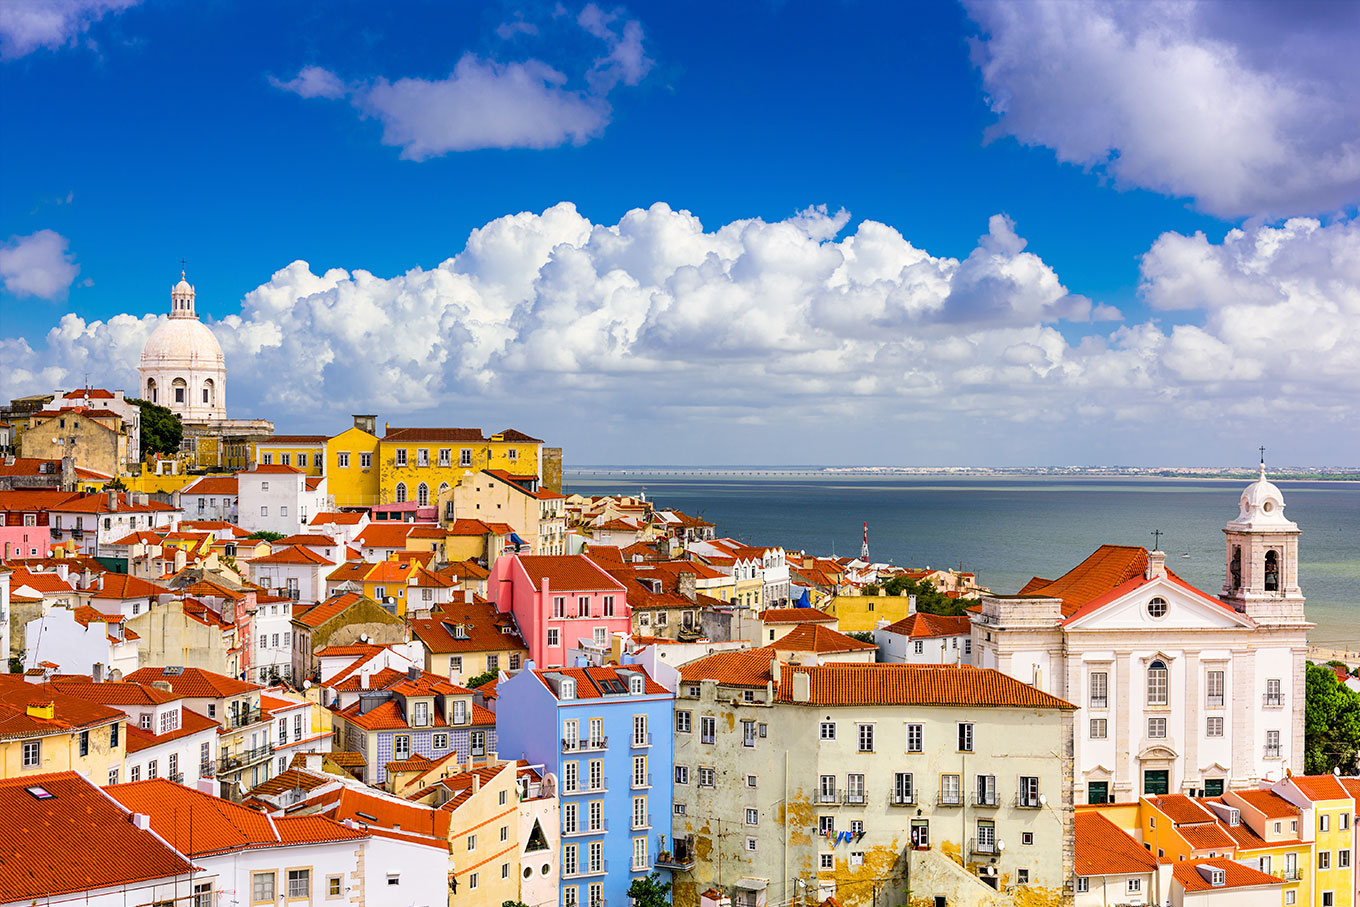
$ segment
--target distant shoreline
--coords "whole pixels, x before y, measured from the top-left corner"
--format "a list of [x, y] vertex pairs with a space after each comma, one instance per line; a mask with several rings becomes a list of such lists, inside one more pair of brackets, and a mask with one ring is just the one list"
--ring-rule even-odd
[[[1249, 481], [1257, 476], [1256, 471], [1242, 468], [1182, 467], [956, 467], [776, 466], [582, 465], [564, 467], [564, 473], [571, 475], [601, 474], [674, 476], [789, 475], [837, 477], [914, 477], [937, 478], [1041, 477], [1069, 478], [1181, 479]], [[1301, 481], [1360, 482], [1360, 467], [1287, 467], [1267, 472], [1271, 481]]]

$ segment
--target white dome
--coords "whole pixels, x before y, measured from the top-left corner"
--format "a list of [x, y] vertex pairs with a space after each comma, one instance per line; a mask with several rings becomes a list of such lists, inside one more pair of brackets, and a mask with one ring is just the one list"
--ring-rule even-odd
[[1283, 492], [1266, 478], [1264, 462], [1261, 462], [1258, 479], [1245, 488], [1240, 499], [1240, 512], [1234, 524], [1255, 527], [1268, 527], [1291, 528], [1295, 525], [1284, 517], [1284, 505]]
[[223, 352], [212, 330], [196, 319], [172, 318], [164, 321], [156, 328], [148, 339], [141, 356], [141, 365], [159, 367], [175, 365], [192, 366], [200, 368], [218, 368], [224, 365]]

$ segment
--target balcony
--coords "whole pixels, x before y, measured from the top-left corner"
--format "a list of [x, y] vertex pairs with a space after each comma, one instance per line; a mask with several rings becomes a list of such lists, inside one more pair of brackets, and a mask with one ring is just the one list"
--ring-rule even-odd
[[183, 784], [184, 780], [184, 775], [180, 772], [174, 772], [168, 775], [168, 780], [176, 784]]
[[598, 784], [592, 785], [587, 781], [587, 786], [582, 787], [580, 793], [599, 793], [608, 791], [608, 780], [606, 776], [598, 779]]
[[1222, 708], [1224, 705], [1224, 696], [1221, 694], [1209, 694], [1206, 699], [1206, 706], [1209, 708]]
[[994, 808], [999, 806], [999, 798], [995, 790], [984, 794], [975, 794], [972, 798], [972, 805], [975, 807], [983, 807]]
[[199, 771], [200, 777], [210, 778], [216, 776], [217, 766], [217, 762], [202, 762]]
[[264, 760], [271, 756], [273, 752], [272, 747], [259, 747], [252, 749], [244, 750], [238, 753], [221, 755], [217, 764], [217, 775], [238, 771], [255, 763]]
[[673, 851], [661, 850], [653, 863], [654, 868], [675, 871], [687, 871], [693, 869], [695, 862], [691, 836], [673, 838]]
[[914, 794], [905, 794], [894, 792], [889, 795], [889, 806], [901, 807], [914, 806], [916, 801], [915, 800]]
[[867, 801], [867, 797], [865, 792], [861, 790], [859, 791], [846, 791], [842, 796], [842, 803], [846, 805], [856, 805], [860, 806], [865, 805]]
[[1278, 746], [1268, 746], [1270, 745], [1264, 747], [1263, 758], [1268, 759], [1277, 759], [1281, 758], [1281, 748]]
[[263, 718], [263, 710], [257, 706], [246, 710], [230, 712], [226, 717], [226, 729], [234, 729], [260, 722]]
[[1030, 796], [1023, 793], [1017, 793], [1015, 804], [1016, 808], [1035, 809], [1040, 809], [1042, 805], [1037, 794]]
[[937, 799], [937, 806], [958, 807], [964, 805], [964, 799], [962, 795], [956, 792], [948, 793], [942, 792]]
[[835, 791], [820, 791], [816, 799], [817, 803], [823, 805], [837, 805], [841, 802]]
[[636, 749], [652, 747], [653, 743], [653, 735], [649, 732], [645, 734], [645, 740], [635, 735], [632, 740], [631, 748]]
[[994, 839], [978, 838], [973, 838], [970, 843], [970, 853], [980, 855], [995, 855], [999, 853], [996, 843]]
[[634, 790], [645, 789], [652, 788], [652, 773], [647, 773], [644, 777], [637, 775], [633, 776], [631, 788]]
[[608, 735], [596, 738], [582, 739], [579, 741], [577, 751], [583, 752], [600, 751], [607, 749], [608, 743]]
[[1300, 881], [1302, 877], [1302, 873], [1300, 869], [1296, 867], [1294, 868], [1287, 868], [1278, 870], [1274, 870], [1271, 874], [1275, 877], [1288, 882], [1295, 882]]
[[1092, 696], [1090, 702], [1090, 709], [1106, 709], [1108, 706], [1108, 702], [1107, 697], [1096, 697]]
[[1263, 706], [1267, 708], [1283, 708], [1284, 704], [1284, 698], [1283, 693], [1274, 693], [1268, 692], [1263, 694]]

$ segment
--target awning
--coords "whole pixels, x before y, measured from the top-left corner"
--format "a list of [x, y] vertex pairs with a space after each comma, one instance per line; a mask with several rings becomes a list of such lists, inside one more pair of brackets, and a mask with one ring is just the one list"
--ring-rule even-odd
[[765, 890], [769, 883], [769, 879], [747, 878], [743, 877], [736, 880], [735, 887], [749, 890]]
[[510, 541], [517, 547], [527, 547], [527, 543], [512, 531], [509, 536]]

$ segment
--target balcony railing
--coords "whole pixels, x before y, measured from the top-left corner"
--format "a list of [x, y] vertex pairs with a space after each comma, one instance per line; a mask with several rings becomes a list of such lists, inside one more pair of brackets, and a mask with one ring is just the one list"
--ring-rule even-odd
[[1281, 755], [1281, 748], [1278, 746], [1264, 746], [1264, 759], [1278, 759]]
[[243, 727], [261, 721], [263, 717], [263, 710], [257, 706], [246, 710], [227, 713], [227, 729], [233, 729]]
[[1090, 708], [1095, 709], [1106, 709], [1108, 705], [1107, 697], [1096, 697], [1092, 696], [1090, 702]]
[[243, 750], [234, 754], [222, 755], [218, 761], [218, 774], [221, 774], [238, 770], [269, 757], [273, 752], [271, 747], [258, 747], [253, 749]]
[[819, 791], [816, 802], [820, 804], [836, 804], [840, 802], [837, 794], [833, 791], [829, 792], [825, 791]]
[[651, 814], [647, 814], [644, 818], [645, 824], [636, 824], [636, 815], [634, 818], [634, 823], [631, 827], [635, 830], [652, 828], [652, 818]]
[[1268, 692], [1263, 694], [1263, 706], [1270, 708], [1279, 708], [1284, 706], [1284, 698], [1283, 693], [1272, 693]]
[[943, 793], [939, 797], [937, 802], [939, 806], [957, 807], [963, 805], [963, 799], [961, 795], [956, 793], [951, 794]]
[[581, 739], [578, 744], [577, 751], [598, 751], [606, 749], [608, 745], [608, 735], [596, 738], [589, 738]]
[[652, 865], [658, 869], [668, 869], [674, 871], [687, 871], [693, 868], [695, 863], [691, 836], [673, 838], [673, 851], [661, 850]]
[[914, 794], [903, 794], [894, 792], [889, 795], [889, 806], [911, 806], [915, 805], [915, 799]]
[[184, 780], [184, 775], [180, 772], [174, 772], [167, 776], [169, 781], [178, 784], [182, 784]]
[[1224, 706], [1224, 694], [1208, 694], [1206, 705], [1210, 708], [1218, 708]]
[[199, 771], [200, 777], [213, 777], [216, 775], [217, 767], [217, 762], [202, 762]]
[[867, 797], [865, 792], [861, 790], [859, 791], [846, 791], [842, 796], [842, 802], [847, 805], [865, 805], [867, 801]]
[[1271, 874], [1280, 879], [1287, 881], [1299, 881], [1302, 877], [1302, 873], [1300, 869], [1296, 867], [1291, 869], [1287, 868], [1278, 870], [1274, 870]]
[[1030, 796], [1023, 793], [1017, 793], [1015, 804], [1017, 808], [1039, 809], [1041, 805], [1038, 794]]
[[975, 794], [972, 799], [972, 805], [976, 807], [999, 807], [999, 798], [995, 790], [984, 794]]
[[983, 838], [972, 838], [970, 845], [970, 852], [974, 854], [987, 855], [994, 855], [999, 853], [995, 840], [990, 840]]
[[632, 781], [632, 789], [640, 789], [652, 787], [652, 773], [646, 773], [645, 777], [634, 775]]
[[645, 739], [641, 739], [635, 735], [632, 739], [632, 748], [640, 748], [651, 747], [653, 744], [653, 737], [652, 733], [648, 732], [645, 735]]

